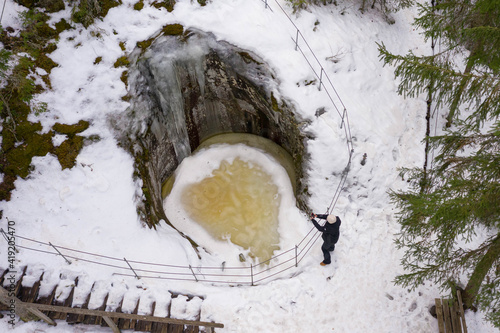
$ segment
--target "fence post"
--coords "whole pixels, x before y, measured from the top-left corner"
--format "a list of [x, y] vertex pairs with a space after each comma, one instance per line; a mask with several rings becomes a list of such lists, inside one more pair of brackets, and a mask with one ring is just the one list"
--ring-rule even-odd
[[296, 36], [295, 45], [296, 43], [295, 47], [295, 51], [299, 50], [298, 49], [298, 43], [299, 31], [297, 28]]
[[124, 260], [127, 264], [131, 270], [132, 270], [135, 275], [136, 278], [139, 279], [140, 279], [140, 278], [132, 267], [129, 263], [125, 257]]
[[295, 247], [295, 266], [298, 267], [298, 256], [297, 252], [298, 254], [297, 248], [298, 248], [296, 244]]
[[[17, 254], [18, 252], [19, 254], [19, 251], [15, 245], [15, 239], [13, 240], [9, 240], [9, 239], [6, 233], [3, 229], [4, 228], [0, 228], [0, 231], [3, 235], [5, 239], [8, 244], [9, 247], [12, 246]], [[14, 243], [14, 245], [10, 245], [12, 244], [10, 243]]]
[[318, 90], [321, 91], [322, 79], [323, 67], [321, 67], [319, 82], [319, 85]]
[[250, 269], [251, 267], [251, 285], [254, 286], [253, 275], [253, 266], [252, 263]]
[[197, 283], [198, 281], [198, 280], [190, 264], [189, 267], [196, 281]]
[[58, 253], [60, 255], [61, 255], [68, 264], [71, 264], [71, 262], [56, 248], [53, 244], [49, 242], [49, 245], [53, 247]]

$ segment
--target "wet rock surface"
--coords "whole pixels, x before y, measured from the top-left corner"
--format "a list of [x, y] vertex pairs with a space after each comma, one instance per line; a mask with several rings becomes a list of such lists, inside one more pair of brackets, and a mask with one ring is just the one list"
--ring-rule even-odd
[[290, 102], [279, 97], [278, 84], [273, 73], [258, 56], [223, 41], [217, 41], [213, 35], [195, 30], [188, 30], [176, 35], [160, 34], [152, 40], [147, 48], [137, 48], [131, 55], [131, 67], [129, 73], [129, 91], [131, 104], [126, 117], [115, 121], [118, 127], [127, 134], [122, 136], [122, 144], [132, 152], [136, 160], [136, 167], [144, 184], [143, 190], [145, 198], [141, 211], [145, 220], [152, 225], [163, 219], [168, 222], [163, 211], [161, 187], [183, 159], [191, 154], [204, 140], [221, 133], [250, 133], [269, 139], [281, 146], [294, 158], [298, 205], [305, 209], [303, 174], [305, 156], [304, 137], [300, 130], [300, 120], [296, 119]]

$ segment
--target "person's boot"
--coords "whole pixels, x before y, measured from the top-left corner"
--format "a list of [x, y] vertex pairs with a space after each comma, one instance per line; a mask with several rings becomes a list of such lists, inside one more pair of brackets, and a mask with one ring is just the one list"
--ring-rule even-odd
[[321, 266], [324, 266], [329, 265], [323, 261], [323, 262], [320, 263]]

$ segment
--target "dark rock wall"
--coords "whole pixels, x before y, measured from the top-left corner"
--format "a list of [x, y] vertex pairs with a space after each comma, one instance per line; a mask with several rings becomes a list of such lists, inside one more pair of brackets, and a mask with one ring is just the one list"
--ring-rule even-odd
[[285, 149], [294, 159], [299, 207], [305, 209], [303, 171], [305, 158], [304, 137], [290, 103], [278, 97], [278, 84], [272, 72], [258, 56], [222, 41], [216, 41], [213, 35], [190, 30], [178, 35], [159, 35], [146, 50], [137, 49], [132, 56], [132, 66], [129, 76], [131, 105], [128, 121], [128, 143], [136, 157], [137, 168], [144, 183], [145, 205], [143, 210], [145, 219], [152, 224], [163, 218], [168, 222], [163, 211], [161, 192], [161, 186], [184, 158], [188, 156], [204, 140], [214, 135], [224, 133], [250, 133], [270, 139]]

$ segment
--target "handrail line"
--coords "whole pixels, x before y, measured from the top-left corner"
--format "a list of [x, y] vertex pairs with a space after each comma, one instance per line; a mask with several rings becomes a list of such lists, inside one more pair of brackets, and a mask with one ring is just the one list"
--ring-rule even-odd
[[[242, 284], [254, 284], [273, 277], [298, 265], [305, 257], [317, 241], [321, 234], [313, 227], [301, 241], [293, 248], [283, 252], [261, 263], [244, 267], [195, 267], [199, 270], [196, 276], [191, 266], [183, 266], [123, 259], [54, 245], [25, 237], [16, 235], [17, 238], [51, 247], [57, 251], [62, 250], [74, 252], [84, 255], [88, 255], [103, 259], [136, 264], [136, 268], [119, 266], [94, 260], [40, 249], [34, 249], [20, 244], [16, 247], [47, 254], [58, 255], [73, 259], [128, 271], [133, 270], [135, 275], [114, 272], [113, 275], [126, 276], [138, 278], [148, 278], [187, 281], [199, 281], [200, 276], [204, 278], [200, 281], [215, 283]], [[273, 0], [278, 6], [296, 30], [296, 36], [294, 40], [296, 50], [299, 50], [315, 75], [319, 80], [319, 91], [323, 87], [330, 101], [341, 119], [340, 128], [344, 127], [349, 158], [348, 162], [345, 168], [327, 211], [328, 214], [336, 204], [345, 185], [352, 160], [352, 156], [354, 151], [347, 109], [334, 86], [329, 76], [316, 55], [300, 30], [277, 0]], [[271, 261], [294, 250], [296, 254], [282, 262], [254, 273], [254, 269], [265, 264], [270, 265]], [[202, 270], [250, 270], [250, 274], [205, 274]], [[320, 68], [320, 75], [317, 71], [302, 48], [299, 44], [299, 37], [305, 44]], [[254, 277], [290, 262], [295, 261], [293, 265], [254, 281]], [[185, 272], [167, 272], [141, 268], [140, 265], [167, 267], [187, 271]], [[329, 90], [331, 87], [342, 107], [343, 111], [341, 112]], [[208, 280], [204, 277], [217, 277], [231, 280]], [[139, 276], [135, 272], [159, 274], [158, 276], [143, 275]], [[194, 279], [168, 277], [164, 276], [193, 276]], [[265, 8], [270, 10], [274, 13], [267, 0], [260, 0], [265, 2]], [[251, 278], [251, 281], [238, 281], [231, 278]], [[329, 85], [328, 87], [323, 80], [323, 73]], [[301, 246], [306, 241], [305, 245]]]

